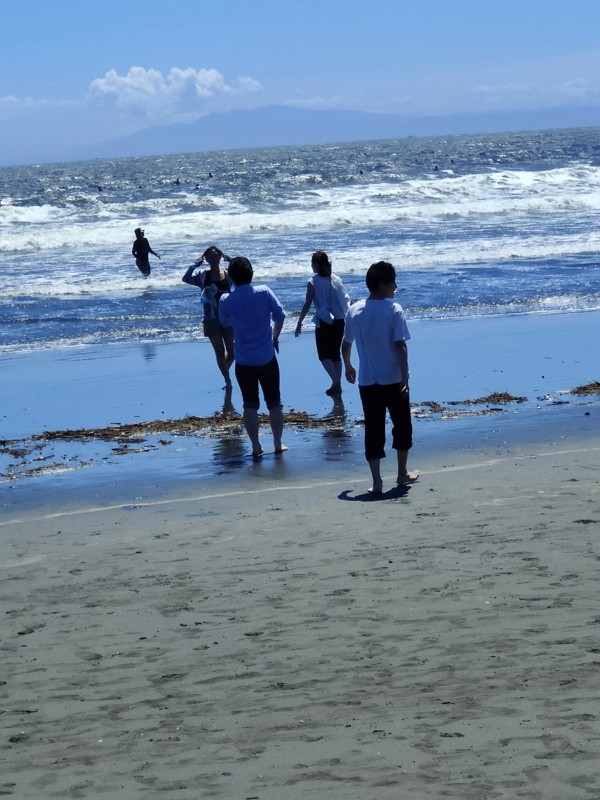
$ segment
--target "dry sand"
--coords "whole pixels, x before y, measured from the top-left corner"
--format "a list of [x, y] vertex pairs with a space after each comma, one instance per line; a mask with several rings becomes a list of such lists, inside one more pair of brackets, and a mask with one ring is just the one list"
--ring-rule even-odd
[[599, 797], [600, 610], [598, 603], [600, 440], [594, 436], [560, 445], [530, 445], [523, 451], [482, 447], [429, 459], [417, 484], [370, 499], [365, 465], [349, 465], [346, 473], [293, 477], [293, 452], [240, 469], [236, 482], [128, 505], [69, 508], [41, 514], [32, 509], [1, 522], [0, 537], [3, 621], [0, 795], [25, 799], [94, 798], [161, 800], [315, 798], [381, 800], [404, 798], [519, 798], [565, 800]]

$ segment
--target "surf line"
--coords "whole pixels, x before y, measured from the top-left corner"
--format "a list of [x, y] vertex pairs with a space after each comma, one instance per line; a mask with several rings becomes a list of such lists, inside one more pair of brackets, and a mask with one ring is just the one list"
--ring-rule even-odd
[[[0, 527], [30, 522], [51, 520], [80, 515], [93, 514], [118, 510], [126, 511], [141, 508], [149, 508], [240, 496], [250, 494], [254, 495], [290, 491], [305, 491], [317, 488], [339, 486], [340, 480], [334, 481], [321, 481], [311, 484], [287, 484], [250, 490], [240, 490], [201, 495], [140, 502], [128, 502], [105, 506], [69, 510], [28, 518], [15, 518], [0, 522]], [[510, 462], [535, 460], [539, 458], [558, 457], [583, 453], [600, 451], [600, 447], [558, 450], [490, 459], [470, 464], [448, 466], [421, 472], [419, 481], [412, 485], [417, 487], [423, 477], [453, 472], [470, 471]], [[355, 483], [365, 483], [369, 480], [357, 478], [352, 481]]]

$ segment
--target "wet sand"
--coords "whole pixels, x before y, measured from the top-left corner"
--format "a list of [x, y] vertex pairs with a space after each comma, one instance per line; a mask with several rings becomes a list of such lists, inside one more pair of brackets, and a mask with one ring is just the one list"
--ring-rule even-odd
[[[226, 432], [218, 425], [178, 433], [171, 424], [191, 418], [239, 417], [242, 409], [237, 385], [230, 396], [224, 393], [211, 348], [206, 342], [176, 344], [131, 344], [0, 356], [0, 514], [16, 503], [38, 505], [41, 497], [53, 498], [58, 507], [71, 493], [103, 486], [108, 497], [123, 484], [131, 482], [134, 498], [148, 484], [163, 488], [182, 481], [220, 479], [248, 450], [242, 429]], [[415, 438], [417, 458], [431, 450], [430, 436], [443, 448], [446, 436], [462, 436], [462, 426], [448, 422], [454, 416], [496, 414], [494, 429], [505, 428], [508, 439], [519, 425], [519, 437], [527, 439], [533, 411], [554, 418], [557, 405], [576, 407], [582, 401], [567, 392], [598, 379], [596, 350], [589, 345], [597, 334], [599, 314], [583, 313], [411, 323], [411, 398], [418, 427]], [[329, 383], [316, 358], [313, 333], [307, 332], [297, 339], [286, 333], [281, 341], [282, 396], [296, 462], [306, 463], [309, 474], [330, 469], [332, 459], [361, 451], [362, 429], [355, 427], [362, 414], [357, 389], [346, 384], [341, 403], [335, 403], [323, 393]], [[84, 443], [73, 437], [73, 430], [113, 428], [117, 431], [136, 424], [146, 428], [138, 437], [88, 438]], [[293, 416], [308, 415], [324, 427], [317, 433], [290, 423]], [[472, 400], [507, 394], [523, 402], [471, 404]], [[41, 433], [65, 432], [64, 438], [41, 440]], [[575, 436], [579, 428], [579, 417], [575, 415]]]
[[[289, 429], [289, 453], [252, 462], [244, 438], [184, 438], [151, 451], [108, 456], [70, 473], [23, 478], [1, 486], [0, 565], [2, 604], [0, 794], [17, 798], [245, 798], [418, 799], [522, 797], [549, 800], [575, 800], [596, 795], [600, 727], [595, 705], [600, 686], [597, 587], [600, 457], [598, 396], [579, 398], [559, 392], [594, 379], [592, 366], [554, 348], [538, 363], [532, 353], [518, 380], [504, 373], [493, 386], [467, 384], [478, 365], [465, 357], [456, 387], [443, 383], [446, 361], [441, 353], [438, 394], [415, 388], [412, 401], [473, 399], [492, 390], [527, 396], [526, 402], [448, 420], [436, 413], [416, 420], [413, 465], [422, 468], [419, 483], [401, 489], [393, 485], [393, 458], [384, 468], [384, 495], [376, 500], [366, 492], [369, 483], [352, 389], [343, 395], [348, 416], [338, 429]], [[313, 369], [301, 399], [308, 414], [332, 410]], [[131, 408], [108, 420], [84, 407], [72, 417], [74, 427], [132, 421]], [[485, 382], [503, 356], [479, 363]], [[313, 356], [311, 337], [295, 344]], [[75, 443], [79, 454], [99, 445]], [[54, 430], [58, 412], [42, 426]], [[545, 380], [548, 393], [531, 394]]]

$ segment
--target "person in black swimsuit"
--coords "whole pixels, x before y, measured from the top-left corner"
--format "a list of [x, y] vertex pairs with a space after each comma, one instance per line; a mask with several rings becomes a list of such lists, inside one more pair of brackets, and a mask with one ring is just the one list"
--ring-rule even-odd
[[[221, 260], [228, 263], [231, 259], [215, 246], [210, 246], [195, 263], [191, 265], [183, 276], [182, 281], [196, 286], [202, 290], [201, 298], [203, 309], [203, 333], [210, 341], [215, 353], [217, 364], [225, 380], [225, 389], [230, 390], [232, 385], [229, 373], [231, 365], [234, 359], [233, 353], [234, 339], [233, 328], [219, 324], [218, 305], [222, 295], [230, 292], [232, 285], [226, 269], [221, 266]], [[209, 264], [209, 269], [194, 272], [205, 263]]]
[[140, 228], [136, 228], [134, 232], [136, 237], [132, 249], [132, 254], [135, 258], [136, 264], [144, 277], [149, 277], [151, 270], [149, 259], [149, 253], [151, 253], [160, 259], [160, 255], [152, 249], [149, 242], [144, 236], [144, 230]]

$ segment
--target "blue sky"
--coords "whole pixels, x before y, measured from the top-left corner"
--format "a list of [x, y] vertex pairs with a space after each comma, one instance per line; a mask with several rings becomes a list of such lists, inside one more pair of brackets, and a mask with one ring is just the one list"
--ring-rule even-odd
[[498, 109], [522, 109], [576, 105], [600, 105], [600, 0], [143, 0], [0, 0], [4, 36], [0, 53], [0, 164], [51, 158], [72, 147], [120, 136], [152, 125], [191, 121], [212, 111], [285, 103], [306, 108], [341, 108], [419, 116]]

